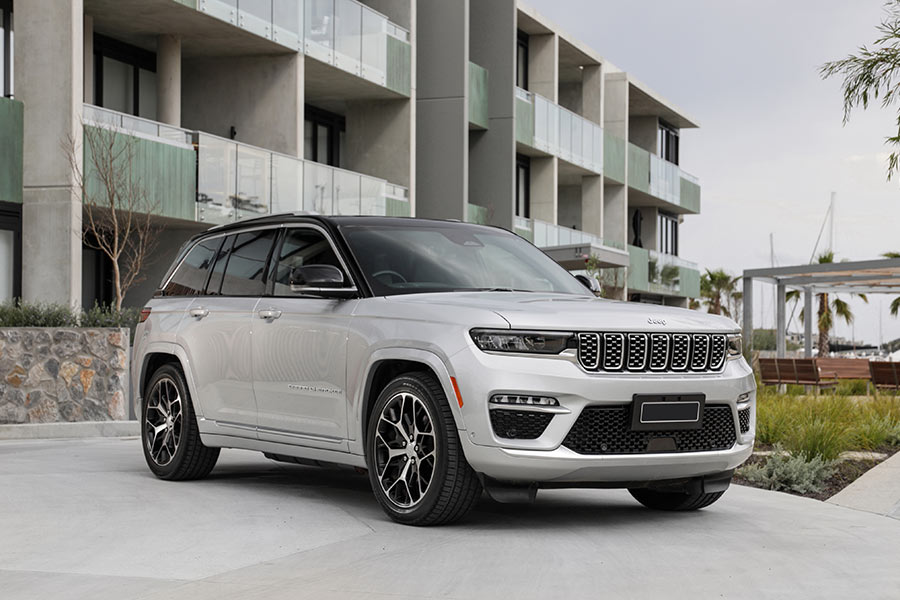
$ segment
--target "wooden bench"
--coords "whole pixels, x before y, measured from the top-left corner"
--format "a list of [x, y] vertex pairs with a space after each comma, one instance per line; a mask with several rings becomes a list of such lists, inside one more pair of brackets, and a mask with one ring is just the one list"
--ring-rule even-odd
[[827, 387], [834, 387], [836, 383], [833, 379], [823, 379], [815, 359], [771, 358], [759, 358], [761, 384], [769, 385], [794, 384], [808, 386], [813, 386], [817, 389]]
[[827, 379], [845, 380], [849, 379], [854, 380], [869, 380], [871, 377], [870, 368], [868, 359], [840, 358], [817, 358], [816, 363], [819, 369], [821, 377]]
[[900, 363], [879, 361], [872, 361], [869, 363], [871, 380], [877, 389], [887, 389], [900, 390]]

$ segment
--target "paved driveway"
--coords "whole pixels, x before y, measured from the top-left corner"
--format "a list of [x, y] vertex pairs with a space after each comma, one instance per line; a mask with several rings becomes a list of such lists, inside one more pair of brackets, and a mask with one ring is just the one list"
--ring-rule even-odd
[[352, 472], [276, 464], [254, 453], [226, 450], [209, 480], [176, 484], [155, 480], [146, 469], [137, 439], [52, 440], [0, 442], [0, 598], [171, 599], [436, 598], [525, 600], [535, 598], [900, 598], [900, 520], [809, 500], [735, 485], [717, 505], [693, 514], [652, 513], [636, 504], [625, 491], [562, 490], [539, 493], [537, 504], [529, 506], [499, 505], [484, 499], [467, 521], [447, 528], [415, 529], [388, 522], [374, 501], [365, 478]]

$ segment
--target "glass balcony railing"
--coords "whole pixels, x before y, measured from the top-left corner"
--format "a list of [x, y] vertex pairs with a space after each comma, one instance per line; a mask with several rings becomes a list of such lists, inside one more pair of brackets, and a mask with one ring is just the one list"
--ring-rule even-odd
[[408, 190], [381, 179], [277, 153], [203, 133], [197, 133], [198, 171], [197, 221], [214, 223], [226, 223], [260, 215], [287, 212], [305, 212], [317, 214], [354, 215], [410, 216]]
[[685, 172], [677, 165], [668, 161], [629, 142], [628, 147], [628, 185], [633, 188], [665, 201], [673, 205], [682, 207], [685, 212], [700, 213], [700, 186], [697, 178]]
[[613, 248], [624, 249], [624, 245], [614, 242], [607, 242], [600, 237], [590, 233], [582, 231], [548, 223], [540, 220], [515, 217], [514, 226], [515, 233], [527, 239], [540, 248], [578, 244], [589, 244]]
[[533, 117], [533, 127], [523, 127], [533, 131], [532, 146], [537, 149], [599, 174], [603, 172], [603, 132], [602, 127], [551, 101], [538, 94], [517, 88], [516, 93], [517, 102], [532, 103], [533, 111], [527, 111], [517, 107], [517, 114], [526, 118]]
[[699, 269], [697, 264], [679, 257], [651, 250], [629, 246], [630, 266], [628, 277], [628, 286], [631, 291], [687, 297], [699, 297]]
[[193, 135], [191, 131], [150, 120], [130, 115], [88, 104], [83, 105], [83, 119], [87, 124], [115, 129], [125, 133], [142, 137], [148, 137], [174, 144], [191, 146]]
[[354, 0], [198, 0], [198, 10], [292, 49], [384, 86], [387, 82], [388, 66], [388, 37], [409, 43], [409, 32], [388, 20], [384, 15]]

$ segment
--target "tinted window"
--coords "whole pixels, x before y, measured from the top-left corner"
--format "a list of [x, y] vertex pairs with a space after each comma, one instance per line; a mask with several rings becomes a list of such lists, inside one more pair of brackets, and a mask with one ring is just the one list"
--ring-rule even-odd
[[303, 228], [288, 230], [280, 249], [274, 280], [274, 294], [283, 296], [292, 295], [290, 287], [290, 277], [292, 269], [302, 266], [315, 265], [331, 265], [343, 270], [337, 257], [328, 241], [323, 234], [313, 229]]
[[215, 238], [199, 242], [193, 247], [179, 266], [164, 289], [163, 296], [193, 296], [202, 294], [206, 283], [209, 268], [221, 243], [222, 238]]
[[206, 288], [206, 295], [220, 295], [221, 291], [221, 286], [224, 272], [233, 243], [236, 236], [232, 235], [227, 237], [218, 252], [210, 275], [209, 282]]
[[277, 229], [266, 229], [238, 234], [235, 238], [225, 269], [221, 290], [221, 295], [242, 296], [263, 296], [265, 285], [264, 275], [266, 263], [268, 257], [277, 233]]
[[590, 294], [578, 281], [545, 254], [516, 235], [492, 228], [457, 224], [425, 223], [421, 225], [345, 226], [341, 228], [352, 251], [375, 294], [384, 295], [424, 292], [482, 290], [509, 290], [560, 293], [583, 295]]

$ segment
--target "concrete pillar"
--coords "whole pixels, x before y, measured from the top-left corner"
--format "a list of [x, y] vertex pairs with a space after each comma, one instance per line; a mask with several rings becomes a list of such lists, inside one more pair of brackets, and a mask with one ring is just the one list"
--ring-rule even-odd
[[157, 38], [157, 120], [164, 123], [178, 127], [181, 127], [181, 87], [182, 45], [180, 35], [161, 34]]
[[786, 293], [784, 284], [778, 283], [776, 286], [776, 356], [782, 359], [785, 355], [786, 349], [786, 304], [785, 299]]
[[469, 1], [421, 0], [416, 6], [418, 38], [427, 42], [416, 47], [416, 74], [417, 80], [416, 101], [416, 147], [417, 151], [415, 176], [417, 189], [416, 216], [465, 220], [468, 197], [468, 165], [469, 143], [468, 116]]
[[743, 342], [746, 353], [748, 357], [752, 349], [753, 339], [753, 278], [744, 276], [742, 280], [743, 282], [743, 294], [742, 298], [743, 312]]
[[488, 129], [480, 132], [470, 132], [468, 166], [470, 202], [487, 208], [491, 224], [509, 229], [513, 228], [515, 209], [515, 84], [516, 0], [492, 0], [488, 2], [474, 2], [470, 4], [470, 60], [488, 70]]
[[604, 186], [602, 220], [603, 225], [602, 234], [603, 239], [613, 242], [617, 242], [623, 246], [630, 242], [629, 234], [630, 230], [627, 215], [627, 189], [625, 185], [609, 184]]
[[582, 71], [582, 84], [581, 88], [582, 98], [582, 116], [587, 119], [597, 124], [602, 126], [603, 122], [604, 104], [603, 83], [605, 74], [603, 66], [599, 65], [584, 65]]
[[93, 38], [93, 17], [89, 15], [84, 15], [83, 20], [83, 84], [84, 90], [83, 99], [85, 103], [96, 104], [94, 96], [94, 61]]
[[807, 359], [812, 357], [813, 327], [814, 318], [813, 307], [813, 289], [807, 286], [804, 290], [804, 355]]
[[604, 200], [603, 195], [604, 189], [603, 176], [582, 176], [581, 197], [581, 226], [583, 231], [602, 237], [604, 233], [603, 216]]
[[554, 157], [547, 157], [543, 158], [533, 157], [530, 162], [530, 217], [552, 224], [557, 224], [558, 211], [557, 204], [558, 172], [558, 159]]
[[[76, 149], [81, 149], [82, 125], [84, 48], [83, 31], [83, 1], [30, 0], [16, 4], [15, 22], [16, 32], [15, 73], [21, 74], [16, 83], [16, 97], [25, 103], [24, 130], [24, 178], [22, 270], [23, 298], [28, 301], [52, 302], [78, 306], [81, 300], [82, 206], [72, 167], [63, 146], [74, 143]], [[80, 164], [82, 157], [80, 150], [75, 152], [74, 159]]]
[[559, 43], [557, 33], [549, 34], [533, 34], [529, 36], [528, 63], [528, 86], [530, 91], [541, 95], [555, 103], [558, 102]]
[[629, 94], [627, 77], [625, 73], [617, 72], [608, 74], [604, 77], [604, 88], [603, 127], [611, 134], [623, 140], [628, 140], [628, 112]]

